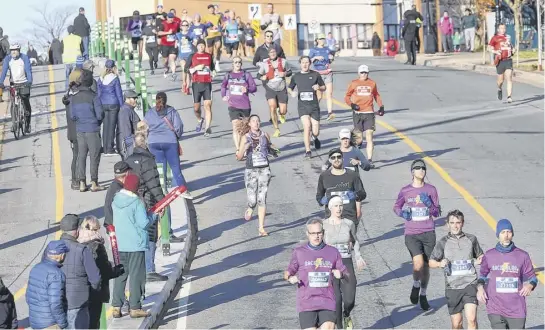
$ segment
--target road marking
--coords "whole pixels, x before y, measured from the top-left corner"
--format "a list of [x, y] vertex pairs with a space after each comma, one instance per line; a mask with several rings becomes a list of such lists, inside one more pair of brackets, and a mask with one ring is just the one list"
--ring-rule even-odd
[[[381, 120], [375, 120], [378, 124], [398, 137], [417, 153], [421, 154], [426, 163], [432, 166], [443, 179], [446, 182], [460, 194], [464, 199], [482, 218], [492, 229], [495, 233], [496, 227], [496, 221], [491, 215], [464, 187], [459, 184], [436, 162], [431, 158], [412, 140], [406, 135], [400, 132], [394, 127]], [[342, 107], [345, 109], [352, 109], [345, 104], [333, 98], [333, 103]], [[536, 272], [536, 275], [540, 282], [545, 283], [543, 272]], [[533, 268], [536, 268], [535, 264]]]
[[178, 294], [178, 313], [183, 313], [184, 317], [179, 317], [177, 321], [177, 325], [176, 329], [187, 329], [187, 311], [186, 313], [187, 308], [184, 311], [184, 307], [187, 307], [189, 298], [191, 285], [191, 278], [189, 278], [183, 282]]

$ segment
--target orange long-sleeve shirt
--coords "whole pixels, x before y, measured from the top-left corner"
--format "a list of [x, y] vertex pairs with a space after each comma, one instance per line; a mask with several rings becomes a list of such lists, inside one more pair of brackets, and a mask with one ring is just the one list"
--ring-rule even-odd
[[356, 112], [365, 113], [370, 113], [374, 112], [373, 104], [375, 100], [379, 107], [383, 106], [382, 100], [380, 95], [378, 91], [376, 83], [370, 79], [364, 80], [356, 79], [351, 82], [346, 93], [345, 97], [345, 101], [347, 105], [351, 105], [353, 103], [357, 104], [360, 108], [360, 110]]

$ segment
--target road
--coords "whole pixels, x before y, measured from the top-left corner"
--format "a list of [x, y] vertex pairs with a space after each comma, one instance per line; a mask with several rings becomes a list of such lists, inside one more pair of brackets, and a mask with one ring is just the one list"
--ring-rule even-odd
[[[358, 277], [357, 305], [352, 315], [357, 328], [443, 328], [449, 326], [441, 271], [433, 271], [428, 297], [434, 309], [425, 313], [407, 303], [411, 282], [411, 265], [404, 245], [402, 223], [391, 210], [400, 187], [410, 181], [409, 165], [420, 149], [434, 162], [428, 171], [429, 181], [438, 188], [443, 210], [458, 208], [466, 214], [466, 231], [478, 235], [483, 249], [494, 247], [495, 239], [491, 221], [507, 216], [515, 226], [515, 242], [530, 253], [538, 269], [543, 270], [543, 90], [520, 84], [515, 86], [514, 103], [510, 105], [495, 100], [494, 77], [461, 71], [403, 66], [389, 59], [351, 59], [336, 61], [335, 100], [342, 101], [344, 91], [359, 64], [368, 64], [385, 102], [387, 113], [377, 130], [375, 157], [378, 169], [362, 174], [368, 197], [363, 206], [363, 225], [358, 234], [368, 266]], [[323, 150], [310, 161], [304, 161], [300, 122], [296, 117], [296, 102], [290, 101], [288, 122], [281, 127], [283, 135], [274, 141], [283, 152], [271, 166], [274, 175], [268, 195], [267, 238], [257, 238], [257, 221], [245, 222], [242, 217], [246, 206], [242, 163], [235, 161], [227, 110], [218, 93], [214, 93], [214, 134], [208, 139], [192, 131], [196, 123], [191, 110], [191, 97], [179, 94], [179, 82], [172, 83], [157, 75], [147, 79], [151, 89], [168, 91], [169, 103], [179, 110], [186, 127], [182, 168], [194, 196], [199, 219], [200, 243], [190, 276], [164, 317], [163, 328], [298, 328], [294, 288], [281, 281], [281, 272], [287, 265], [293, 246], [304, 239], [303, 224], [309, 216], [323, 214], [314, 199], [319, 169], [329, 148], [338, 145], [335, 139], [340, 128], [351, 126], [351, 114], [336, 102], [337, 118], [333, 123], [322, 123]], [[29, 270], [47, 241], [55, 237], [56, 228], [51, 225], [65, 213], [72, 212], [103, 216], [102, 207], [105, 193], [80, 193], [69, 190], [71, 149], [66, 139], [66, 123], [61, 101], [65, 71], [60, 67], [50, 71], [45, 68], [37, 68], [32, 100], [35, 113], [32, 135], [16, 142], [8, 131], [4, 136], [0, 165], [0, 211], [8, 216], [0, 218], [0, 249], [1, 275], [16, 297], [22, 320], [28, 313], [24, 301], [24, 289]], [[543, 327], [543, 287], [542, 283], [528, 302], [528, 327]], [[254, 111], [262, 116], [264, 130], [271, 132], [263, 91], [260, 87], [253, 98]], [[103, 158], [100, 168], [100, 181], [110, 181], [112, 165], [118, 157]], [[444, 219], [438, 219], [438, 236], [445, 234]], [[479, 311], [482, 326], [489, 326], [482, 306]]]

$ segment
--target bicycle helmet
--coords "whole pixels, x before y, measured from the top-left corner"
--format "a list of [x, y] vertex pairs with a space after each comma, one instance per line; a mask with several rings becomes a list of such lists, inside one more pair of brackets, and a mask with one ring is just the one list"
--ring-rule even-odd
[[10, 45], [10, 51], [13, 50], [19, 50], [20, 52], [21, 46], [17, 43]]

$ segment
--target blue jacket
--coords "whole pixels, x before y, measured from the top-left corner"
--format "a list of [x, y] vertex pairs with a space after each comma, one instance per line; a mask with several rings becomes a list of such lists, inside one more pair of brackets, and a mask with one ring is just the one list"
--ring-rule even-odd
[[[144, 120], [149, 126], [148, 144], [157, 143], [177, 143], [181, 139], [183, 132], [183, 123], [177, 111], [172, 107], [167, 105], [166, 109], [164, 109], [157, 111], [155, 107], [151, 108], [146, 114]], [[167, 119], [173, 127], [174, 132], [169, 126], [163, 118]]]
[[117, 235], [118, 245], [119, 252], [135, 252], [148, 250], [148, 243], [149, 241], [147, 228], [156, 219], [152, 216], [148, 216], [144, 203], [139, 196], [127, 190], [123, 189], [116, 194], [112, 205], [113, 213], [113, 220]]
[[80, 86], [79, 90], [72, 95], [70, 104], [72, 119], [76, 124], [76, 131], [86, 133], [99, 132], [104, 116], [101, 102], [97, 95], [88, 88], [84, 86]]
[[103, 105], [115, 105], [122, 106], [124, 103], [120, 81], [119, 77], [116, 75], [111, 73], [102, 78], [98, 78], [97, 89], [97, 93], [100, 100]]
[[33, 267], [30, 273], [26, 293], [26, 300], [29, 310], [29, 320], [31, 328], [36, 329], [43, 329], [56, 324], [63, 329], [68, 327], [67, 318], [67, 304], [65, 292], [65, 286], [66, 280], [65, 275], [61, 268], [62, 265], [55, 261], [45, 257], [42, 261]]
[[[32, 84], [33, 80], [32, 71], [32, 67], [29, 59], [27, 55], [21, 53], [19, 57], [23, 61], [24, 65], [24, 68], [27, 80], [28, 83]], [[0, 83], [4, 82], [9, 69], [9, 64], [12, 60], [16, 60], [12, 58], [11, 54], [8, 54], [4, 59], [3, 61], [2, 70], [0, 77]]]

